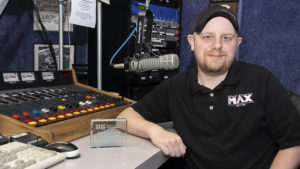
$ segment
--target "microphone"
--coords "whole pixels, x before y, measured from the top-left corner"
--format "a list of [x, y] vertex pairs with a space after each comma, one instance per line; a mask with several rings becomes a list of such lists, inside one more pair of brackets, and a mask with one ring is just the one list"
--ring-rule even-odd
[[178, 68], [179, 64], [179, 58], [177, 54], [165, 54], [167, 55], [162, 55], [158, 57], [153, 58], [147, 58], [135, 59], [128, 62], [124, 64], [116, 64], [115, 63], [114, 68], [122, 68], [126, 67], [128, 69], [125, 71], [136, 72], [140, 72], [150, 70], [156, 70], [160, 69], [169, 70]]

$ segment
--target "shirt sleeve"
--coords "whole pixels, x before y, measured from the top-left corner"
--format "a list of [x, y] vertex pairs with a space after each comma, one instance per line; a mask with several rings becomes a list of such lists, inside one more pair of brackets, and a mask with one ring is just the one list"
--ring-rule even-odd
[[157, 86], [150, 92], [135, 104], [131, 107], [140, 114], [147, 120], [157, 123], [171, 121], [170, 114], [168, 106], [169, 106], [169, 94], [168, 94], [170, 89], [169, 80], [166, 80]]
[[273, 140], [279, 147], [279, 149], [283, 149], [295, 146], [300, 145], [300, 119], [297, 111], [291, 100], [288, 95], [287, 91], [280, 82], [271, 72], [267, 78], [267, 85], [265, 86], [264, 103], [266, 106], [265, 110], [266, 114], [266, 119], [271, 136]]

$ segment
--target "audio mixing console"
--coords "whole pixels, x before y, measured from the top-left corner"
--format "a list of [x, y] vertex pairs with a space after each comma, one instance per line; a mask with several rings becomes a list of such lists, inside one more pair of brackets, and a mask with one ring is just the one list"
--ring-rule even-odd
[[0, 72], [0, 133], [7, 134], [17, 134], [25, 132], [31, 132], [42, 137], [49, 142], [60, 141], [69, 141], [89, 133], [89, 127], [90, 119], [95, 118], [114, 118], [124, 109], [130, 105], [132, 101], [125, 98], [116, 96], [107, 92], [103, 91], [78, 83], [74, 71], [68, 70], [62, 71], [51, 71], [45, 72], [41, 71], [29, 72]]

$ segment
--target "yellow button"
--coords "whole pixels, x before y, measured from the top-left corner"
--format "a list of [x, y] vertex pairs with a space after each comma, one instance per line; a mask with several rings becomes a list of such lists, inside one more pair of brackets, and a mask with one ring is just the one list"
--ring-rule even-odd
[[101, 109], [102, 109], [106, 108], [103, 106], [98, 107]]
[[69, 117], [73, 115], [74, 114], [68, 113], [66, 114], [65, 115]]
[[64, 118], [66, 116], [62, 115], [59, 115], [56, 117], [60, 118]]
[[32, 126], [37, 124], [37, 122], [35, 121], [31, 121], [27, 123], [30, 125], [32, 125]]
[[72, 114], [80, 115], [79, 114], [81, 113], [77, 111]]
[[106, 108], [107, 106], [107, 108], [111, 106], [109, 105], [105, 105]]
[[97, 107], [92, 108], [95, 110], [99, 110], [99, 108]]
[[88, 111], [84, 110], [79, 111], [82, 113], [86, 113]]
[[86, 110], [90, 112], [94, 110], [90, 108]]
[[63, 110], [67, 107], [60, 105], [59, 104], [58, 109]]
[[56, 120], [56, 118], [54, 117], [50, 117], [47, 119], [52, 120]]
[[47, 120], [45, 119], [39, 119], [41, 120], [37, 120], [42, 123], [47, 122]]
[[110, 104], [111, 107], [112, 105], [112, 107], [116, 105], [114, 104]]

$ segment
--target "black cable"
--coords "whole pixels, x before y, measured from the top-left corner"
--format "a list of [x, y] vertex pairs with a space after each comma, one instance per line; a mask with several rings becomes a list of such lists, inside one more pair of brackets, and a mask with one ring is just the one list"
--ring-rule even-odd
[[53, 63], [49, 66], [54, 66], [54, 70], [57, 70], [57, 65], [55, 53], [52, 42], [51, 41], [48, 35], [48, 32], [42, 21], [42, 19], [41, 19], [39, 11], [37, 6], [35, 5], [34, 0], [32, 0], [35, 15], [42, 29], [42, 32], [47, 41], [50, 52], [52, 59]]

